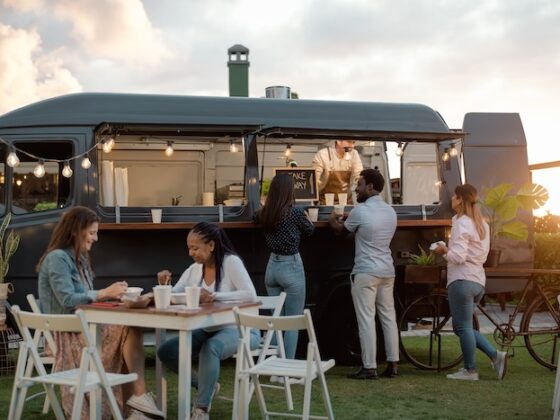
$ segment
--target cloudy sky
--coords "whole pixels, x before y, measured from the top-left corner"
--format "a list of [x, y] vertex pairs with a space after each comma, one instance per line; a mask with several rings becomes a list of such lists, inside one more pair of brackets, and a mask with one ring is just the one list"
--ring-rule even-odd
[[[227, 48], [241, 43], [250, 49], [250, 96], [263, 96], [266, 85], [287, 85], [305, 99], [333, 99], [424, 103], [439, 111], [452, 128], [461, 128], [464, 113], [475, 111], [520, 112], [529, 145], [529, 163], [560, 160], [560, 148], [554, 146], [559, 136], [554, 122], [560, 120], [559, 94], [560, 90], [560, 2], [556, 0], [284, 0], [280, 1], [252, 0], [0, 0], [0, 114], [29, 103], [60, 94], [83, 91], [106, 91], [209, 95], [227, 95]], [[533, 178], [552, 187], [551, 179], [560, 179], [560, 170], [536, 171]], [[560, 213], [560, 201], [553, 205]]]

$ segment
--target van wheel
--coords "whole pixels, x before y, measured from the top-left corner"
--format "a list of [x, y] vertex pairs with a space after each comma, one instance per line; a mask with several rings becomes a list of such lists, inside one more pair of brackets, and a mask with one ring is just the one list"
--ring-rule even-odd
[[333, 293], [334, 298], [330, 300], [324, 315], [321, 320], [321, 337], [320, 350], [322, 356], [335, 358], [337, 364], [346, 365], [361, 365], [361, 351], [358, 328], [354, 309], [349, 289], [346, 290], [340, 289]]

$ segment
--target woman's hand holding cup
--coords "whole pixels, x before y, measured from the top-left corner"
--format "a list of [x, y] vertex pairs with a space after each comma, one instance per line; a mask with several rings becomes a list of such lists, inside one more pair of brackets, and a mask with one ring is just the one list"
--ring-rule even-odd
[[116, 282], [112, 284], [106, 288], [98, 291], [97, 300], [120, 299], [127, 289], [128, 285], [126, 281], [119, 281], [121, 282]]
[[209, 292], [203, 288], [201, 288], [200, 293], [200, 303], [210, 303], [214, 301], [215, 295], [216, 294], [212, 293]]

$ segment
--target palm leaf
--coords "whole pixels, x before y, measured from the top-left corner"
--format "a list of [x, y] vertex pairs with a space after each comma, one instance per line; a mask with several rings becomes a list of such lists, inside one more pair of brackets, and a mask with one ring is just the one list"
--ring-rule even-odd
[[498, 234], [499, 236], [521, 241], [526, 240], [528, 236], [528, 226], [524, 223], [520, 221], [515, 221], [503, 224]]
[[522, 186], [519, 190], [517, 194], [517, 198], [521, 207], [528, 211], [537, 209], [543, 206], [547, 202], [549, 198], [549, 194], [546, 188], [541, 185], [533, 183], [534, 184], [526, 184]]

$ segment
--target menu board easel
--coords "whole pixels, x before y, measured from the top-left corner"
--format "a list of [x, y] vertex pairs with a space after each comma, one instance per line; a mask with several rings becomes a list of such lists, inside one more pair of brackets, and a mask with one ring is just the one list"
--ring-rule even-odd
[[298, 167], [294, 168], [275, 168], [274, 170], [276, 175], [282, 173], [286, 173], [292, 175], [294, 179], [294, 194], [297, 202], [309, 202], [318, 200], [318, 194], [316, 174], [315, 169], [311, 167]]

